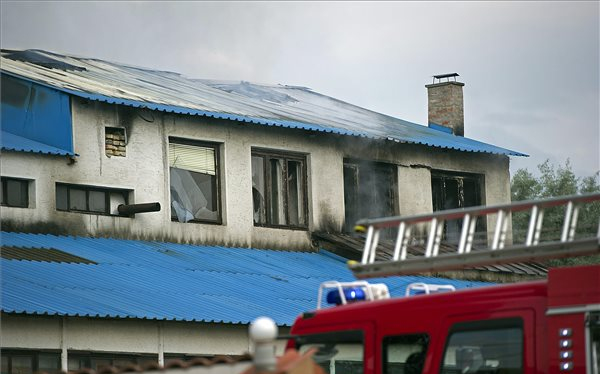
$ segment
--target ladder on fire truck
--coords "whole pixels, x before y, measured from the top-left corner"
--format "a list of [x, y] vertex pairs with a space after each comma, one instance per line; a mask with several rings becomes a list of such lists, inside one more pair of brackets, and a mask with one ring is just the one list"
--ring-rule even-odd
[[[512, 203], [500, 205], [476, 207], [439, 211], [434, 213], [402, 217], [394, 217], [362, 220], [357, 223], [357, 231], [367, 232], [361, 263], [352, 260], [347, 265], [358, 279], [454, 270], [505, 263], [532, 262], [553, 258], [572, 257], [600, 253], [600, 216], [595, 236], [576, 237], [578, 216], [580, 209], [600, 200], [600, 193], [595, 193]], [[563, 206], [565, 211], [560, 238], [555, 240], [541, 240], [545, 210]], [[451, 220], [462, 220], [462, 227], [459, 241], [454, 252], [440, 254], [440, 246], [444, 233], [444, 222]], [[508, 231], [512, 213], [530, 211], [528, 230], [524, 242], [514, 243]], [[392, 259], [384, 261], [376, 261], [377, 250], [380, 246], [380, 233], [391, 228], [398, 228]], [[489, 218], [495, 221], [493, 234], [482, 248], [473, 249], [473, 245], [477, 220]], [[426, 227], [427, 234], [424, 254], [408, 257], [408, 248], [413, 242], [412, 232], [416, 226]]]

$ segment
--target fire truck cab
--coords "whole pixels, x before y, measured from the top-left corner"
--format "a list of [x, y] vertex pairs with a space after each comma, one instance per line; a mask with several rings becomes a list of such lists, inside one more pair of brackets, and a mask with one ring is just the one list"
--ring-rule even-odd
[[548, 280], [438, 293], [383, 300], [356, 302], [302, 314], [295, 322], [291, 331], [294, 338], [290, 343], [301, 350], [314, 347], [319, 349], [313, 358], [330, 373], [350, 374], [355, 373], [446, 373], [450, 374], [469, 373], [598, 373], [598, 361], [600, 357], [600, 266], [579, 267], [550, 269]]
[[[288, 346], [303, 350], [318, 348], [313, 358], [330, 374], [412, 374], [416, 373], [459, 374], [477, 373], [482, 374], [563, 373], [600, 374], [600, 264], [575, 267], [551, 268], [545, 280], [491, 286], [455, 291], [420, 284], [413, 288], [426, 292], [414, 296], [389, 298], [381, 286], [360, 282], [326, 284], [325, 288], [334, 288], [327, 296], [328, 301], [341, 305], [322, 309], [323, 288], [319, 291], [319, 303], [316, 310], [299, 315], [293, 326]], [[578, 207], [588, 201], [600, 201], [600, 194], [490, 207], [482, 207], [410, 217], [397, 217], [358, 222], [368, 228], [362, 264], [348, 263], [358, 279], [466, 268], [488, 264], [534, 261], [547, 258], [600, 253], [600, 232], [592, 238], [579, 238], [574, 235]], [[565, 203], [566, 207], [565, 227], [559, 241], [541, 243], [538, 239], [544, 207]], [[532, 218], [526, 242], [521, 244], [505, 242], [506, 226], [502, 221], [508, 211], [531, 209]], [[469, 239], [475, 216], [496, 213], [498, 222], [490, 247], [471, 251]], [[463, 220], [463, 232], [456, 254], [437, 254], [441, 234], [438, 224], [444, 220], [459, 217]], [[410, 225], [430, 222], [430, 235], [425, 253], [419, 259], [407, 256], [406, 245], [410, 240]], [[392, 260], [375, 262], [379, 229], [398, 226], [398, 236]]]

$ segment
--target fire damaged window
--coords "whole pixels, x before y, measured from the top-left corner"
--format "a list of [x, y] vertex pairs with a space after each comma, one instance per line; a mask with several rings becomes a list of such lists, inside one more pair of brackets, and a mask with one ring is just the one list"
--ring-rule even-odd
[[[474, 206], [482, 205], [483, 176], [478, 174], [456, 173], [437, 171], [432, 171], [432, 195], [433, 211], [437, 211], [467, 207]], [[462, 226], [462, 219], [445, 221], [445, 240], [453, 242], [458, 242]], [[480, 232], [484, 229], [483, 224], [483, 220], [478, 219], [476, 231]]]
[[392, 216], [396, 214], [397, 186], [397, 166], [392, 164], [359, 160], [352, 160], [346, 159], [344, 162], [344, 172], [345, 232], [353, 232], [354, 225], [359, 219]]
[[1, 205], [3, 206], [25, 208], [29, 207], [29, 185], [30, 181], [25, 179], [5, 177], [1, 177], [1, 189], [0, 193], [1, 197]]
[[289, 153], [277, 153], [260, 150], [252, 150], [252, 174], [253, 216], [254, 224], [258, 226], [265, 226], [295, 228], [305, 229], [308, 225], [306, 188], [307, 184], [306, 173], [306, 157], [302, 155]]
[[80, 185], [56, 183], [56, 209], [60, 211], [64, 211], [85, 213], [103, 215], [119, 215], [118, 210], [118, 206], [122, 204], [128, 205], [130, 190]]
[[171, 220], [181, 222], [212, 223], [221, 224], [221, 215], [219, 189], [219, 145], [212, 143], [206, 143], [174, 138], [170, 138], [169, 147], [169, 160], [171, 207]]

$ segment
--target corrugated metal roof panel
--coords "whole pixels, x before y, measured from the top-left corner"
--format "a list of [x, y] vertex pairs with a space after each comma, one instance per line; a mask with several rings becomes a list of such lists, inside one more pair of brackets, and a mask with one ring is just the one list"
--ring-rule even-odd
[[[7, 260], [2, 258], [2, 312], [17, 313], [101, 317], [239, 323], [245, 324], [262, 315], [270, 316], [280, 325], [291, 325], [298, 314], [315, 308], [319, 284], [328, 280], [350, 281], [354, 279], [342, 258], [325, 251], [316, 253], [200, 246], [157, 242], [15, 233], [2, 232], [1, 240], [3, 246], [30, 248], [54, 248], [92, 261], [97, 264], [65, 263]], [[485, 283], [412, 276], [372, 280], [387, 283], [393, 296], [402, 296], [407, 285], [413, 282], [422, 282], [453, 285], [457, 288], [478, 287]]]
[[[75, 96], [109, 103], [148, 108], [153, 110], [231, 120], [255, 124], [299, 129], [354, 136], [358, 136], [465, 151], [520, 156], [527, 156], [522, 153], [439, 131], [420, 125], [368, 110], [315, 92], [304, 87], [190, 79], [175, 73], [151, 70], [93, 59], [65, 56], [43, 51], [34, 51], [33, 57], [28, 55], [31, 61], [5, 58], [14, 51], [2, 52], [3, 73], [23, 78], [61, 90]], [[72, 66], [68, 69], [52, 68], [34, 61], [52, 59], [52, 66]]]
[[0, 146], [2, 150], [8, 151], [27, 152], [55, 155], [68, 156], [77, 156], [76, 153], [58, 148], [13, 134], [5, 131], [0, 131]]

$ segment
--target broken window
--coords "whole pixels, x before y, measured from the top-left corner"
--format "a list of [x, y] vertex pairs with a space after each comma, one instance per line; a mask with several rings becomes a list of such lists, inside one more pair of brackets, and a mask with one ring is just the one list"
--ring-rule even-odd
[[1, 180], [1, 189], [0, 193], [1, 197], [1, 205], [5, 206], [25, 208], [29, 207], [29, 180], [16, 178], [2, 177]]
[[118, 206], [122, 204], [127, 205], [129, 200], [129, 195], [131, 190], [118, 189], [102, 187], [56, 183], [56, 209], [60, 211], [64, 211], [86, 213], [104, 215], [119, 215], [118, 210]]
[[[443, 172], [441, 171], [432, 171], [432, 195], [433, 211], [437, 211], [482, 205], [482, 200], [483, 176], [476, 174]], [[445, 221], [444, 236], [446, 241], [458, 243], [462, 227], [462, 219]], [[478, 218], [476, 228], [476, 232], [481, 232], [483, 229], [483, 220]]]
[[219, 188], [218, 145], [210, 143], [206, 143], [170, 138], [169, 149], [169, 159], [171, 206], [171, 220], [182, 222], [192, 222], [221, 223]]
[[264, 226], [282, 226], [294, 228], [306, 228], [308, 224], [307, 215], [306, 182], [306, 157], [302, 155], [292, 154], [273, 153], [268, 151], [252, 150], [252, 189], [254, 213], [253, 218], [255, 225]]
[[397, 185], [397, 166], [392, 164], [359, 160], [350, 160], [346, 159], [344, 162], [344, 190], [345, 212], [345, 221], [344, 232], [352, 232], [357, 221], [361, 219], [391, 216], [396, 215]]

